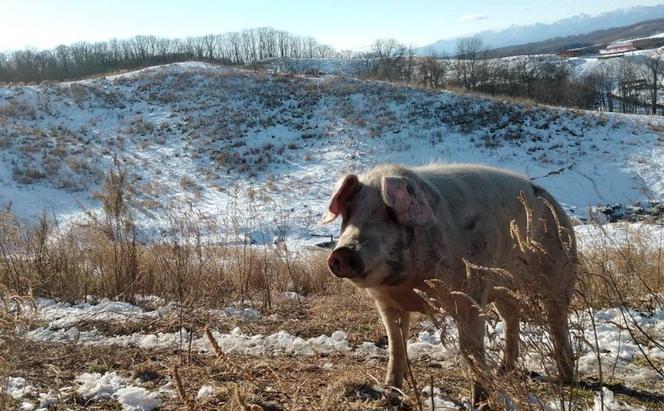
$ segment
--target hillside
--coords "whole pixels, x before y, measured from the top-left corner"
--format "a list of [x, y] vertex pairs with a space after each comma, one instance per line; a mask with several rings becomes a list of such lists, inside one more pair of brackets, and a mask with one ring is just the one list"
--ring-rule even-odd
[[517, 105], [506, 102], [378, 82], [328, 76], [320, 78], [262, 73], [191, 62], [146, 68], [132, 73], [74, 82], [0, 87], [0, 204], [10, 203], [18, 215], [33, 220], [45, 210], [63, 221], [83, 215], [83, 208], [99, 209], [99, 202], [93, 198], [115, 157], [129, 170], [134, 215], [146, 238], [161, 232], [172, 215], [185, 208], [225, 221], [222, 241], [249, 234], [256, 243], [285, 239], [294, 244], [316, 242], [309, 236], [333, 232], [336, 228], [317, 225], [336, 179], [348, 171], [361, 171], [384, 161], [420, 164], [432, 161], [455, 162], [477, 162], [510, 168], [527, 174], [553, 193], [574, 214], [586, 216], [588, 206], [662, 199], [662, 118], [579, 112], [550, 107]]

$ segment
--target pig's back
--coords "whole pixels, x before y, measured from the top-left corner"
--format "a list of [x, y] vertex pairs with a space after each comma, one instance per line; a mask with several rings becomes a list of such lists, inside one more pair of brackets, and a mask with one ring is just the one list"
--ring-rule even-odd
[[[514, 243], [509, 233], [511, 220], [515, 220], [525, 230], [526, 223], [524, 207], [519, 200], [520, 193], [524, 194], [528, 205], [533, 211], [533, 222], [543, 217], [551, 228], [554, 223], [550, 210], [538, 197], [544, 197], [555, 207], [562, 225], [567, 228], [573, 229], [562, 209], [546, 191], [533, 183], [525, 176], [509, 171], [486, 166], [469, 164], [435, 165], [413, 168], [412, 172], [420, 178], [434, 195], [434, 207], [443, 231], [448, 236], [447, 247], [458, 247], [461, 254], [478, 256], [484, 255], [488, 258], [506, 256], [511, 253]], [[544, 235], [542, 223], [535, 225], [536, 235]], [[477, 263], [495, 264], [496, 261], [484, 261], [483, 257]]]

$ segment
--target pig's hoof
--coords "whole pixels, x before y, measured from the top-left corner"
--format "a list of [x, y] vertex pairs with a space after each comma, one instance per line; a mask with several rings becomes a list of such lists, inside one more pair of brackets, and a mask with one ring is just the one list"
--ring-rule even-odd
[[392, 378], [388, 378], [387, 380], [386, 378], [385, 385], [388, 387], [392, 388], [401, 389], [402, 385], [403, 385], [403, 381], [402, 379]]

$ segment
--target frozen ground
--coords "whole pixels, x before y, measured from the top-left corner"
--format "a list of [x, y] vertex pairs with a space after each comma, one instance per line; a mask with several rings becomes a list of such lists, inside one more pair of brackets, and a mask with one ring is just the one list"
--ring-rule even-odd
[[[338, 330], [330, 334], [305, 339], [281, 330], [269, 335], [246, 335], [239, 326], [227, 333], [212, 332], [225, 353], [258, 356], [290, 355], [297, 356], [309, 356], [322, 354], [341, 353], [367, 358], [386, 357], [386, 351], [371, 342], [362, 342], [354, 346], [350, 346], [346, 331]], [[640, 355], [639, 349], [626, 330], [624, 318], [634, 318], [636, 323], [644, 329], [654, 331], [662, 329], [662, 311], [642, 312], [626, 309], [626, 314], [616, 308], [597, 310], [593, 313], [596, 323], [596, 332], [603, 365], [611, 367], [613, 376], [629, 386], [642, 386], [661, 379], [655, 371], [634, 362]], [[109, 335], [96, 330], [80, 331], [70, 313], [75, 310], [87, 313], [88, 319], [111, 318], [92, 306], [69, 306], [49, 324], [26, 332], [23, 337], [34, 341], [54, 343], [70, 343], [100, 346], [130, 346], [145, 349], [182, 349], [190, 340], [189, 330], [169, 333], [150, 333], [140, 332], [122, 335]], [[409, 359], [424, 357], [440, 360], [453, 357], [449, 349], [441, 344], [439, 332], [431, 330], [431, 325], [424, 323], [425, 329], [412, 339], [408, 347]], [[578, 368], [581, 376], [594, 376], [598, 369], [596, 354], [585, 343], [577, 345], [576, 351], [580, 353]], [[590, 316], [586, 313], [570, 318], [574, 330], [584, 330], [580, 335], [573, 337], [575, 341], [594, 341], [595, 335], [590, 324]], [[212, 352], [205, 335], [194, 335], [191, 344], [194, 350], [202, 352]], [[527, 355], [530, 369], [542, 372], [541, 366], [543, 359], [537, 352]], [[536, 335], [544, 341], [549, 338], [541, 329], [524, 325], [523, 335]], [[645, 346], [649, 358], [662, 361], [662, 351], [659, 346]], [[134, 315], [146, 317], [146, 312], [134, 306]], [[502, 333], [502, 324], [498, 323], [490, 332]], [[448, 337], [455, 338], [456, 332], [453, 326], [448, 331]], [[40, 306], [51, 306], [50, 301], [41, 301]], [[62, 327], [54, 324], [69, 324]], [[48, 318], [54, 318], [52, 312]], [[579, 331], [572, 331], [576, 336]]]
[[198, 63], [179, 63], [103, 78], [56, 84], [3, 86], [0, 90], [0, 204], [10, 204], [19, 216], [33, 220], [44, 212], [65, 222], [83, 217], [83, 209], [99, 209], [95, 196], [115, 156], [128, 168], [134, 215], [147, 242], [167, 232], [172, 216], [187, 212], [215, 219], [223, 229], [214, 231], [215, 241], [232, 242], [249, 238], [256, 244], [285, 240], [293, 247], [318, 242], [310, 236], [335, 232], [337, 227], [317, 225], [336, 179], [348, 172], [360, 172], [378, 163], [397, 162], [414, 165], [437, 161], [450, 163], [473, 162], [509, 168], [526, 174], [549, 190], [573, 214], [584, 217], [589, 206], [616, 202], [623, 203], [662, 199], [662, 117], [609, 114], [518, 105], [506, 102], [334, 76], [312, 77], [265, 74]]
[[[276, 362], [282, 356], [286, 361], [302, 364], [324, 362], [322, 369], [328, 372], [344, 365], [338, 365], [346, 360], [368, 366], [386, 361], [386, 349], [372, 341], [351, 343], [347, 332], [340, 330], [310, 338], [302, 338], [281, 330], [268, 334], [246, 334], [237, 328], [228, 333], [213, 331], [214, 335], [224, 353], [231, 356]], [[175, 396], [172, 381], [167, 379], [155, 386], [135, 377], [128, 377], [126, 372], [114, 371], [104, 373], [86, 372], [78, 374], [73, 385], [55, 386], [45, 392], [31, 386], [30, 381], [20, 377], [10, 377], [5, 391], [22, 405], [23, 409], [35, 409], [51, 402], [56, 405], [75, 392], [91, 403], [117, 402], [126, 410], [150, 410], [162, 403], [171, 401]], [[624, 323], [618, 309], [604, 309], [594, 313], [600, 352], [606, 378], [629, 387], [648, 387], [653, 390], [662, 383], [661, 377], [645, 365], [638, 349], [623, 327]], [[136, 348], [149, 352], [175, 352], [188, 350], [189, 333], [186, 329], [172, 333], [134, 333], [126, 335], [112, 335], [94, 330], [80, 331], [74, 326], [57, 330], [52, 324], [25, 333], [22, 337], [39, 343], [60, 344], [80, 350], [90, 347], [105, 347], [111, 351]], [[442, 346], [437, 331], [427, 321], [414, 325], [408, 349], [410, 360], [424, 368], [433, 364], [453, 371], [458, 365], [455, 361], [455, 349], [448, 345]], [[571, 321], [579, 359], [579, 377], [583, 379], [597, 376], [597, 360], [595, 352], [585, 343], [579, 344], [580, 340], [594, 341], [595, 335], [591, 330], [588, 314], [584, 312], [580, 317], [572, 316]], [[632, 312], [640, 326], [662, 332], [662, 311], [657, 310], [652, 312]], [[458, 409], [459, 397], [440, 394], [440, 389], [434, 388], [436, 409], [442, 406]], [[211, 347], [203, 335], [195, 333], [191, 345], [194, 352], [212, 355]], [[525, 357], [529, 370], [542, 372], [542, 358], [538, 352], [528, 352]], [[523, 338], [548, 338], [540, 329], [524, 324]], [[635, 410], [639, 407], [621, 405], [607, 389], [605, 393], [605, 403], [615, 402], [616, 409]], [[214, 395], [214, 387], [208, 385], [199, 387], [196, 397], [203, 400]], [[662, 356], [661, 348], [645, 346], [650, 358], [661, 362]], [[497, 323], [495, 328], [489, 326], [489, 332], [501, 332], [502, 324]], [[90, 311], [90, 315], [94, 315], [90, 307], [72, 306], [68, 308]], [[447, 337], [453, 339], [456, 332], [453, 326], [448, 329]], [[250, 328], [254, 320], [243, 319], [245, 326]], [[492, 339], [487, 341], [489, 348], [498, 344]], [[134, 311], [138, 316], [144, 312], [136, 306]]]

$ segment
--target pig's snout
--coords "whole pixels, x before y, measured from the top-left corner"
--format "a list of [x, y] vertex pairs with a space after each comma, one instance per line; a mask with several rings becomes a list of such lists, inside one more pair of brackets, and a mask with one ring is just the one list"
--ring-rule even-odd
[[363, 275], [365, 268], [362, 260], [357, 251], [347, 247], [340, 247], [332, 251], [328, 258], [328, 267], [332, 274], [339, 278], [356, 278]]

